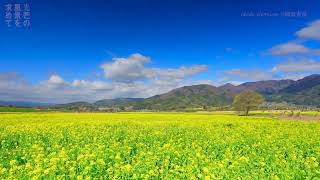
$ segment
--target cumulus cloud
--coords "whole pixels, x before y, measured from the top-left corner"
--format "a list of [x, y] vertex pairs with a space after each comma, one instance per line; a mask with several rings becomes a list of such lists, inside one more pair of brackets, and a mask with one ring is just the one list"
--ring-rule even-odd
[[320, 20], [316, 20], [306, 26], [295, 33], [298, 39], [294, 40], [294, 42], [289, 42], [277, 45], [268, 50], [268, 54], [270, 54], [276, 56], [301, 55], [319, 55], [320, 53], [320, 49], [313, 49], [306, 47], [303, 45], [301, 40], [305, 39], [310, 40], [320, 40]]
[[301, 60], [289, 60], [276, 65], [272, 68], [272, 72], [282, 72], [286, 73], [299, 72], [315, 72], [319, 73], [320, 71], [320, 62], [312, 59], [303, 59]]
[[3, 72], [1, 73], [0, 74], [0, 90], [8, 89], [13, 88], [21, 88], [21, 85], [24, 85], [25, 83], [22, 77], [15, 72]]
[[320, 61], [315, 60], [311, 59], [302, 59], [300, 60], [287, 60], [275, 65], [270, 69], [263, 70], [261, 69], [234, 69], [226, 70], [221, 72], [222, 77], [218, 81], [219, 84], [230, 83], [237, 84], [245, 82], [254, 81], [268, 80], [291, 79], [295, 80], [300, 79], [311, 74], [320, 73]]
[[102, 91], [103, 90], [111, 90], [112, 88], [111, 84], [101, 81], [95, 81], [79, 80], [74, 80], [71, 84], [72, 87], [85, 89], [98, 90]]
[[68, 81], [58, 74], [54, 74], [37, 84], [31, 84], [24, 81], [22, 77], [13, 72], [5, 73], [0, 73], [0, 99], [10, 101], [30, 101], [37, 102], [60, 103], [64, 103], [78, 101], [88, 101], [90, 102], [103, 99], [107, 99], [123, 97], [149, 97], [157, 94], [164, 93], [175, 88], [183, 86], [198, 83], [188, 78], [203, 72], [207, 71], [208, 67], [204, 65], [196, 65], [188, 67], [168, 68], [161, 68], [147, 67], [146, 65], [151, 62], [151, 58], [138, 54], [133, 54], [125, 58], [113, 58], [111, 62], [108, 62], [101, 65], [106, 79], [104, 80], [89, 80], [77, 79], [70, 81]]
[[[297, 39], [290, 42], [285, 43], [277, 45], [273, 47], [268, 50], [268, 54], [275, 56], [283, 56], [289, 59], [280, 63], [275, 65], [272, 69], [268, 71], [268, 73], [276, 75], [282, 79], [299, 79], [306, 76], [311, 74], [320, 72], [320, 62], [309, 57], [315, 57], [320, 55], [320, 49], [314, 49], [306, 47], [303, 43], [303, 40], [320, 40], [320, 20], [316, 20], [309, 24], [305, 27], [296, 32]], [[299, 57], [301, 59], [295, 59]]]
[[48, 80], [47, 82], [51, 84], [63, 84], [64, 82], [64, 80], [58, 75], [51, 75]]
[[296, 36], [300, 38], [307, 39], [309, 39], [320, 40], [320, 20], [316, 20], [316, 21], [311, 22], [307, 27], [303, 28], [300, 30], [296, 32]]
[[282, 79], [286, 79], [297, 80], [301, 79], [311, 74], [308, 73], [287, 73], [283, 75], [282, 78]]
[[223, 76], [224, 77], [220, 79], [220, 82], [224, 82], [235, 81], [235, 82], [240, 81], [255, 81], [266, 80], [275, 79], [277, 78], [275, 74], [258, 69], [230, 69], [232, 70], [228, 70], [222, 71]]
[[20, 79], [20, 76], [15, 72], [3, 72], [1, 73], [0, 74], [0, 81], [8, 81]]
[[111, 62], [102, 64], [101, 67], [103, 68], [106, 78], [113, 81], [118, 82], [130, 83], [138, 81], [152, 80], [157, 79], [182, 79], [207, 71], [209, 68], [205, 65], [195, 65], [190, 67], [170, 68], [167, 69], [159, 68], [146, 67], [145, 65], [151, 62], [151, 58], [138, 54], [133, 54], [126, 58], [113, 58]]
[[278, 45], [275, 46], [270, 49], [269, 48], [269, 53], [273, 55], [283, 55], [300, 54], [305, 54], [312, 53], [316, 54], [320, 52], [318, 50], [314, 50], [307, 48], [303, 45], [297, 43], [289, 42], [287, 43], [286, 43]]
[[111, 79], [118, 82], [131, 82], [139, 80], [144, 80], [149, 78], [152, 76], [152, 72], [145, 68], [145, 64], [149, 63], [150, 62], [150, 58], [142, 55], [140, 54], [133, 54], [126, 58], [112, 58], [113, 62], [102, 64], [101, 67], [103, 68], [104, 72], [106, 78]]
[[61, 89], [66, 87], [67, 83], [67, 82], [64, 81], [63, 78], [56, 74], [49, 76], [48, 80], [42, 81], [38, 86], [43, 88], [44, 89]]
[[195, 66], [187, 67], [182, 67], [175, 69], [155, 69], [155, 68], [151, 70], [155, 76], [156, 75], [158, 78], [163, 79], [181, 79], [195, 75], [209, 70], [209, 67], [205, 65], [193, 65]]
[[15, 72], [0, 72], [0, 100], [5, 101], [20, 99], [22, 99], [21, 100], [26, 98], [27, 94], [30, 94], [33, 90], [29, 84], [23, 79], [23, 77]]

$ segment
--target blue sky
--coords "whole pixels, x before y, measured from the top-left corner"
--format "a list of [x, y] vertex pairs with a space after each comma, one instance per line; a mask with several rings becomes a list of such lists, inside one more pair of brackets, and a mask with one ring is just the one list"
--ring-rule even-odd
[[[203, 0], [170, 0], [155, 1], [143, 0], [132, 1], [126, 0], [108, 0], [104, 1], [86, 0], [73, 1], [51, 0], [41, 1], [31, 0], [27, 1], [3, 0], [1, 4], [16, 3], [29, 3], [31, 8], [31, 26], [27, 28], [7, 27], [3, 17], [0, 26], [0, 74], [0, 80], [5, 87], [11, 84], [28, 90], [23, 91], [14, 86], [10, 89], [2, 87], [0, 97], [5, 100], [38, 101], [63, 102], [81, 99], [91, 101], [101, 98], [128, 97], [147, 97], [158, 93], [162, 93], [178, 86], [202, 83], [219, 85], [230, 82], [235, 84], [248, 81], [289, 78], [296, 79], [312, 73], [319, 73], [319, 36], [320, 2], [315, 0], [304, 1], [292, 0], [248, 0], [244, 1], [236, 0], [217, 1]], [[288, 12], [295, 13], [299, 11], [307, 14], [302, 17], [295, 15], [288, 17], [280, 13]], [[270, 14], [279, 13], [277, 17], [257, 16], [259, 12]], [[45, 98], [43, 94], [52, 93], [52, 99]], [[243, 13], [253, 13], [255, 16], [243, 16]], [[157, 81], [172, 81], [166, 84]], [[87, 92], [85, 96], [78, 92]], [[15, 94], [8, 93], [13, 89]]]

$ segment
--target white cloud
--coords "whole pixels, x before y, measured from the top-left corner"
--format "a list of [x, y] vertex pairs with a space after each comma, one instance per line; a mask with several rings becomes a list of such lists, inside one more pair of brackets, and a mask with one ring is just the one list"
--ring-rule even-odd
[[222, 77], [218, 81], [219, 84], [231, 83], [236, 84], [253, 81], [269, 80], [290, 79], [296, 80], [315, 73], [320, 73], [320, 61], [309, 59], [303, 59], [301, 60], [292, 60], [284, 61], [276, 65], [271, 69], [267, 70], [255, 69], [236, 69], [226, 70], [221, 72]]
[[142, 55], [140, 54], [133, 54], [126, 58], [112, 58], [113, 62], [110, 63], [106, 63], [100, 66], [103, 68], [105, 75], [106, 78], [111, 79], [118, 82], [131, 82], [139, 80], [144, 80], [149, 78], [152, 76], [152, 72], [148, 71], [149, 70], [145, 68], [145, 64], [146, 64], [150, 62], [150, 58]]
[[282, 78], [282, 79], [286, 79], [297, 80], [301, 79], [311, 74], [303, 73], [287, 73], [283, 75]]
[[208, 70], [208, 67], [204, 65], [196, 65], [188, 67], [170, 68], [154, 68], [144, 66], [151, 61], [151, 58], [138, 54], [133, 54], [126, 58], [113, 58], [112, 62], [101, 65], [105, 73], [106, 80], [86, 80], [76, 79], [72, 81], [66, 81], [60, 75], [56, 74], [49, 76], [47, 80], [44, 80], [35, 85], [26, 83], [22, 78], [15, 73], [0, 73], [0, 100], [17, 101], [30, 101], [37, 102], [60, 103], [64, 103], [78, 101], [88, 101], [90, 102], [103, 99], [108, 99], [122, 97], [149, 97], [158, 94], [164, 93], [175, 88], [190, 84], [197, 83], [188, 78]]
[[51, 75], [48, 80], [47, 82], [51, 84], [63, 84], [64, 82], [64, 81], [60, 76], [55, 74], [56, 75]]
[[320, 71], [320, 62], [315, 60], [309, 59], [304, 59], [300, 60], [289, 60], [276, 65], [272, 68], [272, 72], [282, 72], [286, 73], [299, 72], [315, 72], [319, 73]]
[[269, 53], [273, 55], [282, 55], [299, 54], [316, 53], [317, 53], [317, 51], [307, 48], [304, 46], [303, 45], [291, 42], [287, 42], [289, 43], [286, 43], [278, 45], [275, 46], [270, 49], [269, 48]]
[[17, 73], [13, 72], [2, 72], [4, 73], [0, 73], [0, 81], [9, 81], [17, 79], [20, 79], [19, 75]]
[[296, 42], [289, 42], [277, 45], [268, 50], [268, 53], [272, 55], [278, 56], [295, 55], [319, 55], [320, 53], [320, 49], [312, 49], [304, 46], [301, 42], [302, 39], [315, 40], [320, 40], [320, 20], [316, 20], [311, 23], [306, 27], [303, 28], [295, 33], [295, 35], [299, 38], [294, 41]]
[[181, 79], [195, 75], [209, 70], [209, 67], [205, 65], [193, 65], [195, 66], [187, 67], [182, 67], [175, 69], [155, 69], [157, 68], [152, 69], [153, 74], [155, 74], [158, 78], [163, 79]]
[[244, 81], [230, 81], [227, 83], [229, 83], [236, 86], [241, 84], [246, 82]]
[[38, 85], [37, 86], [42, 88], [43, 89], [59, 89], [66, 88], [67, 82], [64, 81], [63, 78], [56, 74], [49, 76], [48, 80], [43, 81]]
[[276, 74], [283, 79], [299, 79], [306, 76], [311, 74], [320, 72], [320, 63], [318, 60], [310, 59], [310, 57], [315, 57], [320, 55], [320, 49], [313, 49], [306, 47], [300, 43], [304, 42], [303, 39], [312, 40], [320, 40], [320, 20], [316, 20], [306, 26], [295, 33], [298, 39], [294, 40], [294, 41], [274, 46], [268, 51], [271, 55], [278, 56], [286, 56], [290, 58], [295, 57], [295, 58], [299, 57], [301, 59], [291, 59], [287, 60], [275, 65], [270, 71], [271, 73]]
[[95, 90], [111, 90], [112, 88], [111, 84], [105, 83], [107, 82], [99, 81], [95, 81], [79, 80], [74, 80], [71, 84], [73, 87], [78, 88], [88, 89]]
[[306, 27], [301, 29], [302, 30], [297, 31], [296, 34], [299, 38], [308, 39], [320, 40], [320, 20], [316, 20], [311, 23]]
[[229, 70], [223, 71], [222, 70], [223, 78], [220, 79], [220, 82], [224, 82], [223, 83], [232, 81], [234, 82], [241, 81], [239, 82], [246, 81], [254, 81], [267, 80], [276, 79], [277, 77], [272, 73], [268, 72], [258, 69], [233, 69]]
[[208, 66], [204, 65], [196, 65], [189, 67], [171, 68], [166, 69], [160, 68], [150, 68], [145, 66], [146, 64], [151, 62], [151, 58], [138, 54], [133, 54], [126, 58], [113, 58], [112, 62], [101, 65], [105, 73], [105, 77], [110, 80], [117, 82], [121, 82], [130, 83], [138, 81], [142, 81], [160, 79], [182, 79], [204, 72], [208, 70]]
[[29, 94], [33, 92], [33, 90], [29, 84], [18, 74], [14, 72], [0, 72], [0, 100], [3, 101], [8, 101], [20, 99], [22, 100], [26, 98], [27, 94]]
[[216, 86], [217, 85], [215, 81], [211, 80], [196, 80], [198, 81], [193, 81], [189, 84], [192, 85], [204, 84]]

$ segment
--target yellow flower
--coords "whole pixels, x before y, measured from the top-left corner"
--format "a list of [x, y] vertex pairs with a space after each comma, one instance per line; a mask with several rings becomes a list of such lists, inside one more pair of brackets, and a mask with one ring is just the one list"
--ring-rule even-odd
[[45, 171], [44, 169], [44, 174], [47, 175], [50, 173], [50, 169], [46, 169]]
[[238, 159], [241, 161], [248, 162], [249, 160], [247, 157], [243, 156], [242, 156]]
[[4, 174], [5, 173], [7, 169], [5, 168], [0, 168], [0, 174]]
[[121, 160], [121, 158], [120, 153], [117, 153], [117, 155], [115, 157], [116, 160]]
[[98, 164], [104, 166], [105, 165], [105, 161], [102, 159], [98, 159], [97, 162]]
[[153, 170], [150, 170], [149, 173], [151, 176], [154, 176], [155, 174]]
[[271, 179], [274, 180], [279, 180], [280, 178], [276, 175], [272, 175]]
[[126, 164], [124, 167], [124, 169], [126, 172], [130, 172], [132, 170], [132, 166], [130, 164]]
[[202, 168], [203, 172], [207, 174], [209, 173], [209, 169], [207, 167], [203, 167], [205, 168]]
[[10, 166], [14, 166], [17, 165], [17, 161], [16, 160], [12, 160], [9, 162]]
[[168, 144], [164, 144], [163, 147], [165, 149], [169, 148], [170, 146], [170, 144], [166, 143]]

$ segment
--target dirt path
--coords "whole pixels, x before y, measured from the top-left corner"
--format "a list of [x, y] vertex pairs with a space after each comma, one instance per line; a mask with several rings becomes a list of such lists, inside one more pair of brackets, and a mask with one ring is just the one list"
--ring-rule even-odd
[[296, 116], [296, 115], [291, 116], [285, 115], [277, 115], [279, 116], [274, 116], [280, 119], [288, 120], [301, 121], [320, 121], [320, 116], [303, 115]]

